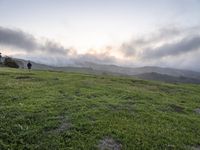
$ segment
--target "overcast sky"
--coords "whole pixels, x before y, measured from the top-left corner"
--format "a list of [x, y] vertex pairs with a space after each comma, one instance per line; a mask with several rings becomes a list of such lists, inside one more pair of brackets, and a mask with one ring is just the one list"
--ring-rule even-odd
[[36, 61], [53, 65], [68, 65], [77, 62], [89, 61], [98, 63], [111, 64], [136, 67], [137, 66], [154, 66], [171, 67], [189, 69], [200, 71], [200, 0], [0, 0], [0, 51], [5, 55]]

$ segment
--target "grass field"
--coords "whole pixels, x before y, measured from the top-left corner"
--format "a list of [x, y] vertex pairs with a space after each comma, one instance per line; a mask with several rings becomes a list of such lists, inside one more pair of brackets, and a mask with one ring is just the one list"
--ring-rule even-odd
[[0, 68], [0, 149], [19, 150], [23, 149], [54, 150], [60, 149], [87, 150], [100, 149], [131, 150], [182, 149], [196, 149], [200, 148], [200, 115], [197, 110], [200, 108], [200, 85], [184, 84], [170, 84], [158, 82], [139, 80], [132, 78], [116, 77], [105, 75], [94, 75], [74, 73], [70, 73], [46, 71], [30, 71], [4, 68]]

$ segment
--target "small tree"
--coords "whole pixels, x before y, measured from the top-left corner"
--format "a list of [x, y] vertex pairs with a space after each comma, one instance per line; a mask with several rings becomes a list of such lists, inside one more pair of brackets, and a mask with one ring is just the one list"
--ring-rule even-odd
[[15, 68], [19, 68], [19, 66], [16, 61], [9, 57], [6, 57], [4, 61], [4, 65], [8, 67]]

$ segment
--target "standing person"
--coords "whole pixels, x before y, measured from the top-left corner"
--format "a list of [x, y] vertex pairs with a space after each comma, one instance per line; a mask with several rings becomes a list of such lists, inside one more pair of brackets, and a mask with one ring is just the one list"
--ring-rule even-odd
[[32, 64], [30, 62], [29, 60], [27, 65], [29, 72], [32, 66]]
[[0, 64], [2, 64], [2, 56], [0, 52]]

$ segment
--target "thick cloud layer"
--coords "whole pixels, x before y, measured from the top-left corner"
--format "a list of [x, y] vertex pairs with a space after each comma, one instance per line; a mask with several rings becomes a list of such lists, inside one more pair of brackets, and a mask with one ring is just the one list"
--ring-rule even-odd
[[153, 33], [149, 35], [135, 39], [129, 42], [123, 43], [121, 47], [120, 46], [120, 50], [124, 56], [129, 57], [136, 57], [139, 59], [145, 60], [150, 59], [161, 59], [164, 57], [173, 57], [192, 52], [199, 51], [200, 45], [200, 34], [198, 34], [199, 28], [195, 27], [195, 28], [182, 29], [172, 28], [167, 28], [157, 30], [160, 32], [156, 33]]
[[22, 30], [13, 30], [6, 28], [0, 27], [0, 44], [5, 45], [13, 46], [19, 48], [21, 48], [25, 50], [36, 50], [38, 47], [39, 46], [38, 43], [37, 43], [35, 38], [31, 35], [21, 31]]
[[196, 35], [198, 36], [190, 37], [188, 39], [188, 37], [181, 40], [177, 42], [168, 44], [164, 44], [161, 46], [154, 49], [147, 49], [142, 57], [151, 59], [160, 58], [168, 56], [177, 56], [183, 54], [185, 54], [189, 52], [198, 51], [200, 47], [200, 36]]
[[[199, 56], [200, 58], [200, 38], [199, 27], [185, 28], [166, 28], [158, 29], [156, 33], [154, 33], [147, 35], [141, 36], [132, 40], [128, 42], [124, 42], [121, 46], [117, 48], [114, 46], [108, 46], [101, 50], [96, 50], [92, 49], [83, 54], [78, 54], [77, 50], [66, 48], [60, 44], [47, 39], [41, 43], [41, 40], [37, 39], [32, 35], [22, 31], [21, 30], [11, 29], [0, 27], [0, 45], [9, 47], [11, 52], [15, 52], [19, 50], [20, 52], [16, 54], [14, 53], [13, 57], [17, 57], [32, 60], [38, 62], [56, 66], [64, 66], [76, 64], [80, 64], [86, 62], [91, 62], [105, 64], [113, 64], [117, 65], [133, 67], [140, 66], [152, 66], [152, 65], [168, 67], [173, 67], [185, 69], [192, 69], [200, 72], [200, 66], [196, 65], [200, 63]], [[6, 54], [6, 51], [3, 52]]]
[[200, 65], [196, 65], [200, 63], [200, 26], [195, 27], [186, 28], [176, 27], [170, 27], [158, 29], [157, 31], [147, 35], [141, 36], [138, 38], [134, 38], [128, 42], [124, 42], [119, 49], [119, 51], [125, 58], [129, 60], [130, 66], [153, 66], [172, 67], [184, 69], [192, 69], [200, 72]]
[[112, 63], [116, 62], [115, 58], [113, 56], [109, 56], [109, 52], [101, 53], [97, 53], [93, 51], [92, 53], [89, 52], [85, 54], [80, 54], [78, 55], [76, 50], [66, 48], [60, 44], [57, 43], [53, 41], [46, 39], [45, 43], [37, 39], [32, 35], [17, 29], [11, 29], [0, 27], [0, 45], [11, 47], [11, 51], [17, 51], [28, 52], [28, 54], [17, 54], [17, 57], [33, 60], [39, 62], [48, 64], [53, 65], [63, 66], [75, 63], [79, 63], [88, 61], [99, 63]]
[[23, 49], [25, 51], [30, 52], [34, 52], [41, 51], [48, 54], [48, 53], [61, 54], [67, 54], [69, 50], [64, 48], [64, 47], [57, 43], [49, 40], [45, 41], [45, 44], [40, 43], [33, 35], [29, 34], [17, 29], [17, 30], [0, 27], [0, 44], [3, 45], [8, 46], [15, 47], [19, 49]]

